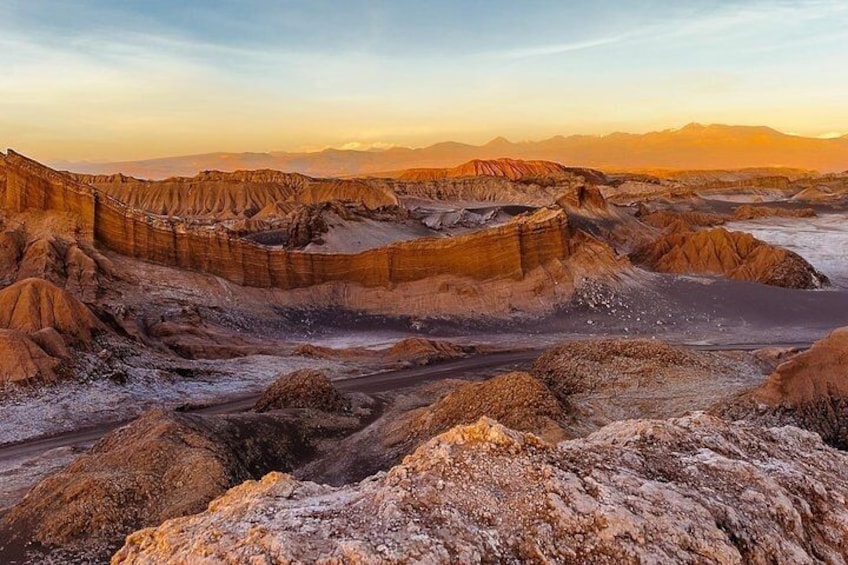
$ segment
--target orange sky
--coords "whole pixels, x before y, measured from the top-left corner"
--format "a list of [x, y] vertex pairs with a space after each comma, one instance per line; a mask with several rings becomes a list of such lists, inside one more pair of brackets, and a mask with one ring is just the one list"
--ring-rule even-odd
[[513, 140], [546, 138], [558, 134], [601, 134], [618, 130], [638, 132], [675, 127], [691, 122], [769, 125], [782, 131], [814, 136], [848, 133], [848, 81], [844, 68], [848, 31], [848, 4], [836, 1], [597, 2], [588, 7], [548, 3], [402, 2], [288, 3], [253, 1], [234, 7], [229, 3], [112, 2], [89, 0], [80, 2], [11, 2], [0, 24], [0, 143], [45, 160], [114, 160], [217, 151], [261, 151], [402, 145], [421, 146], [449, 139], [479, 144], [501, 134]]

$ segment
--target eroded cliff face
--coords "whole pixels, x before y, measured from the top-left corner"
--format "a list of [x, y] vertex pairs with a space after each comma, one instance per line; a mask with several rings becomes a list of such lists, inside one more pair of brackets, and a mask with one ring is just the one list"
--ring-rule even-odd
[[486, 202], [509, 204], [546, 206], [554, 204], [563, 191], [586, 185], [583, 178], [577, 175], [533, 178], [514, 181], [504, 177], [486, 176], [472, 177], [443, 178], [424, 180], [373, 179], [367, 181], [369, 185], [388, 188], [402, 199], [422, 199], [465, 203]]
[[67, 291], [59, 288], [44, 279], [33, 278], [20, 281], [0, 291], [0, 385], [11, 383], [18, 385], [55, 382], [60, 378], [60, 363], [70, 357], [69, 347], [87, 348], [96, 333], [105, 330], [104, 326], [86, 307]]
[[16, 213], [31, 210], [46, 210], [64, 212], [74, 217], [79, 224], [79, 236], [89, 241], [93, 239], [95, 219], [95, 190], [91, 187], [75, 180], [70, 176], [54, 171], [9, 149], [5, 158], [6, 180], [6, 187], [3, 204], [6, 211]]
[[698, 415], [668, 420], [633, 420], [615, 423], [586, 438], [550, 445], [534, 436], [510, 430], [488, 419], [452, 430], [428, 442], [391, 471], [350, 486], [334, 488], [294, 480], [289, 476], [273, 472], [258, 482], [246, 482], [210, 504], [208, 511], [131, 534], [112, 564], [215, 562], [318, 562], [395, 563], [399, 562], [458, 563], [519, 562], [525, 563], [668, 562], [766, 563], [775, 560], [799, 563], [838, 562], [848, 549], [847, 510], [842, 502], [848, 495], [848, 455], [823, 445], [816, 435], [794, 428], [765, 428]]
[[316, 204], [333, 201], [358, 203], [370, 209], [399, 205], [393, 192], [353, 180], [315, 179], [299, 174], [265, 170], [228, 173], [207, 171], [190, 178], [177, 177], [161, 181], [140, 180], [122, 175], [71, 175], [76, 179], [94, 187], [132, 209], [159, 215], [186, 218], [204, 218], [221, 220], [250, 218], [281, 203]]
[[60, 363], [59, 359], [52, 357], [22, 332], [6, 329], [0, 329], [0, 386], [8, 383], [19, 384], [28, 384], [36, 382], [54, 382], [57, 378], [55, 370]]
[[6, 167], [5, 162], [6, 156], [0, 151], [0, 202], [5, 202], [6, 180]]
[[654, 270], [671, 273], [692, 273], [721, 275], [732, 279], [750, 281], [790, 288], [805, 289], [819, 288], [828, 283], [827, 278], [796, 253], [761, 241], [746, 233], [729, 231], [723, 228], [716, 228], [694, 231], [680, 221], [670, 225], [660, 237], [637, 251], [631, 257], [635, 262], [644, 264]]
[[[311, 253], [274, 248], [240, 238], [220, 228], [200, 227], [176, 218], [151, 214], [150, 210], [165, 214], [244, 214], [246, 210], [259, 212], [278, 199], [307, 203], [343, 198], [357, 199], [364, 205], [398, 205], [393, 190], [358, 181], [317, 181], [304, 176], [264, 171], [245, 173], [204, 173], [195, 178], [149, 183], [125, 177], [71, 177], [51, 170], [17, 155], [11, 165], [16, 188], [10, 210], [73, 209], [66, 201], [79, 196], [98, 244], [125, 255], [169, 266], [213, 274], [242, 285], [291, 289], [340, 284], [356, 287], [388, 289], [445, 276], [452, 281], [521, 281], [540, 269], [556, 269], [589, 246], [592, 256], [606, 255], [604, 261], [613, 271], [622, 264], [611, 250], [603, 251], [604, 243], [574, 232], [561, 208], [544, 209], [517, 217], [506, 224], [456, 237], [406, 241], [354, 254]], [[99, 193], [75, 179], [96, 183], [105, 191]], [[46, 192], [56, 197], [43, 198], [29, 193]], [[511, 182], [505, 179], [488, 178], [487, 182]], [[573, 283], [573, 277], [566, 275], [566, 282]], [[551, 186], [551, 195], [560, 190]]]
[[354, 283], [367, 287], [384, 287], [446, 274], [478, 280], [507, 277], [520, 279], [529, 271], [550, 261], [571, 255], [571, 234], [564, 213], [554, 210], [542, 210], [531, 215], [519, 217], [505, 225], [454, 238], [430, 239], [403, 242], [355, 254], [318, 254], [269, 248], [216, 230], [189, 230], [183, 223], [162, 221], [158, 223], [128, 210], [120, 211], [104, 206], [98, 217], [96, 236], [99, 242], [123, 254], [171, 266], [215, 274], [242, 285], [291, 289], [336, 282]]
[[34, 278], [21, 281], [0, 291], [0, 327], [20, 331], [31, 335], [46, 328], [53, 328], [72, 343], [82, 345], [89, 344], [94, 333], [105, 329], [103, 325], [91, 312], [88, 308], [68, 292], [42, 279]]

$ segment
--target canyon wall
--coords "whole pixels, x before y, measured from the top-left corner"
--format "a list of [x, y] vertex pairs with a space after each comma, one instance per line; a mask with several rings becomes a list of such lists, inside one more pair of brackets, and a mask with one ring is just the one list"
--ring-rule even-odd
[[507, 224], [461, 237], [403, 242], [355, 254], [317, 254], [276, 249], [233, 237], [219, 230], [188, 228], [182, 222], [151, 218], [109, 200], [101, 199], [98, 203], [95, 235], [98, 242], [122, 254], [170, 266], [214, 274], [242, 285], [291, 289], [333, 282], [353, 282], [369, 287], [380, 286], [385, 287], [441, 274], [448, 274], [480, 280], [506, 276], [520, 279], [530, 270], [554, 259], [567, 257], [571, 252], [567, 236], [570, 232], [565, 214], [560, 211], [542, 210], [530, 216], [522, 216]]
[[[293, 289], [333, 282], [351, 282], [367, 287], [386, 287], [445, 274], [479, 280], [507, 277], [519, 280], [532, 270], [554, 260], [569, 257], [579, 245], [562, 210], [542, 209], [531, 215], [520, 216], [506, 224], [460, 237], [406, 241], [354, 254], [315, 254], [269, 247], [233, 236], [212, 227], [197, 227], [172, 217], [158, 216], [136, 209], [104, 191], [97, 190], [68, 175], [59, 173], [10, 151], [7, 160], [9, 186], [6, 197], [6, 208], [14, 212], [30, 209], [67, 211], [80, 216], [98, 244], [125, 255], [169, 266], [213, 274], [242, 285]], [[297, 192], [296, 197], [309, 201], [328, 197], [327, 186], [321, 181], [308, 190]], [[127, 177], [112, 180], [120, 185]], [[345, 189], [360, 187], [343, 183]]]
[[5, 210], [13, 212], [24, 212], [28, 210], [49, 210], [69, 213], [76, 218], [82, 231], [81, 236], [89, 241], [93, 238], [95, 221], [95, 204], [96, 198], [94, 189], [66, 175], [56, 172], [9, 149], [5, 157], [6, 183], [3, 205]]

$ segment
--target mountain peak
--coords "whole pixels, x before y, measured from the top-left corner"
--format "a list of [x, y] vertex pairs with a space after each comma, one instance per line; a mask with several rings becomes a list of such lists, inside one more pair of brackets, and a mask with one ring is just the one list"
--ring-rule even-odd
[[509, 145], [513, 144], [506, 138], [502, 136], [498, 136], [486, 143], [483, 147], [495, 147]]

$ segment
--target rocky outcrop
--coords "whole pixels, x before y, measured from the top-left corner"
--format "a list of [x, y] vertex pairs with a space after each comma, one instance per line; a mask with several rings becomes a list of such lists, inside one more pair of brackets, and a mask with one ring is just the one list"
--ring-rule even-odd
[[257, 339], [253, 336], [217, 325], [203, 316], [196, 306], [192, 305], [164, 312], [154, 317], [145, 317], [138, 328], [142, 331], [139, 337], [143, 340], [149, 338], [165, 346], [179, 356], [189, 359], [226, 359], [258, 354], [274, 355], [279, 353], [281, 344], [273, 339]]
[[32, 334], [46, 328], [54, 328], [72, 343], [82, 345], [90, 343], [94, 333], [105, 329], [104, 325], [94, 316], [88, 308], [67, 292], [42, 279], [26, 279], [0, 291], [0, 328], [13, 329], [28, 334]]
[[572, 168], [545, 161], [526, 161], [507, 159], [488, 161], [472, 161], [454, 169], [414, 169], [406, 172], [399, 179], [371, 179], [367, 181], [370, 186], [389, 188], [401, 197], [460, 202], [479, 202], [508, 203], [524, 205], [551, 206], [566, 191], [571, 191], [581, 187], [606, 184], [607, 179], [603, 173], [590, 169]]
[[827, 278], [794, 252], [763, 242], [746, 233], [729, 231], [723, 228], [717, 228], [694, 231], [681, 222], [670, 227], [659, 238], [630, 255], [632, 260], [656, 271], [671, 273], [688, 273], [721, 275], [732, 279], [750, 281], [796, 289], [810, 289], [819, 288], [828, 283]]
[[0, 329], [0, 386], [10, 383], [15, 385], [52, 382], [58, 379], [55, 371], [60, 361], [52, 357], [47, 353], [32, 340], [22, 333], [14, 330]]
[[562, 427], [572, 437], [586, 436], [615, 421], [634, 419], [679, 417], [694, 411], [707, 410], [717, 403], [731, 402], [741, 393], [762, 382], [762, 371], [754, 357], [736, 352], [698, 351], [652, 339], [593, 339], [566, 343], [544, 352], [534, 363], [530, 372], [553, 392], [567, 411], [567, 420], [562, 422]]
[[394, 359], [406, 361], [419, 365], [425, 365], [439, 361], [460, 358], [478, 351], [474, 346], [463, 346], [447, 341], [414, 337], [401, 340], [394, 344], [387, 352], [388, 356]]
[[572, 187], [566, 190], [558, 197], [556, 202], [558, 206], [568, 211], [585, 215], [607, 215], [610, 211], [606, 200], [602, 194], [601, 190], [594, 186], [587, 185]]
[[564, 343], [543, 353], [533, 364], [532, 373], [554, 391], [561, 400], [566, 401], [571, 395], [598, 390], [614, 391], [633, 386], [637, 387], [648, 385], [639, 381], [658, 380], [671, 369], [681, 368], [691, 371], [705, 368], [709, 364], [703, 355], [656, 340], [638, 339], [597, 339]]
[[21, 545], [34, 541], [49, 547], [55, 546], [78, 550], [96, 550], [103, 546], [115, 548], [126, 534], [140, 527], [156, 525], [167, 519], [201, 511], [216, 496], [247, 479], [259, 477], [272, 470], [288, 470], [313, 452], [313, 440], [349, 430], [359, 424], [355, 419], [325, 416], [319, 419], [300, 419], [297, 414], [244, 414], [225, 416], [203, 416], [154, 410], [127, 426], [109, 434], [63, 470], [44, 479], [29, 492], [27, 496], [0, 519], [0, 544], [7, 552], [13, 544]]
[[68, 175], [56, 172], [9, 149], [5, 158], [6, 178], [6, 187], [3, 208], [11, 212], [24, 212], [30, 210], [48, 210], [66, 213], [78, 223], [78, 235], [81, 240], [91, 241], [93, 237], [95, 218], [95, 192], [93, 188], [72, 178]]
[[290, 373], [279, 375], [275, 381], [263, 394], [254, 406], [254, 411], [259, 412], [288, 408], [307, 408], [332, 413], [341, 413], [350, 409], [350, 402], [346, 399], [335, 389], [327, 375], [320, 371], [309, 369], [304, 369]]
[[671, 227], [680, 222], [690, 227], [711, 227], [723, 224], [727, 221], [724, 216], [717, 214], [693, 211], [679, 212], [664, 210], [652, 212], [639, 215], [639, 220], [653, 227], [660, 229], [665, 229]]
[[531, 215], [519, 216], [507, 224], [458, 237], [399, 242], [383, 247], [354, 254], [312, 253], [273, 249], [217, 231], [190, 231], [177, 224], [151, 223], [128, 212], [124, 214], [104, 208], [97, 223], [97, 239], [120, 253], [172, 266], [214, 274], [243, 285], [289, 289], [335, 282], [355, 283], [367, 287], [386, 286], [447, 274], [478, 280], [505, 277], [520, 279], [530, 270], [553, 260], [565, 258], [572, 254], [578, 242], [568, 228], [565, 215], [555, 210], [541, 210]]
[[26, 241], [25, 234], [20, 230], [7, 230], [0, 234], [0, 286], [4, 286], [10, 284], [16, 280], [16, 276], [18, 265], [26, 245]]
[[402, 173], [399, 178], [406, 181], [425, 181], [452, 178], [475, 177], [481, 176], [502, 177], [512, 180], [530, 179], [546, 177], [570, 177], [578, 175], [595, 184], [605, 184], [607, 178], [598, 170], [570, 168], [554, 162], [539, 160], [522, 160], [506, 158], [487, 160], [475, 159], [453, 168], [432, 168], [410, 169]]
[[763, 206], [743, 205], [735, 208], [732, 218], [740, 221], [773, 217], [798, 218], [803, 218], [814, 217], [817, 215], [815, 210], [811, 208], [781, 208], [770, 206]]
[[778, 366], [763, 385], [744, 395], [734, 402], [727, 405], [718, 405], [712, 410], [725, 417], [742, 418], [770, 425], [791, 424], [816, 432], [829, 444], [844, 450], [848, 448], [848, 327], [835, 330], [827, 337], [817, 342], [808, 350], [790, 357]]
[[5, 154], [0, 152], [0, 202], [5, 202], [5, 194], [7, 181], [6, 176]]
[[294, 562], [565, 563], [715, 562], [719, 563], [838, 562], [848, 549], [844, 500], [848, 495], [848, 455], [824, 446], [815, 435], [793, 428], [766, 429], [743, 423], [730, 424], [702, 414], [668, 421], [649, 420], [618, 422], [586, 438], [549, 446], [534, 436], [514, 432], [488, 419], [453, 430], [428, 442], [391, 471], [351, 486], [334, 488], [294, 480], [276, 472], [257, 482], [246, 482], [212, 503], [206, 512], [132, 534], [113, 559], [114, 564], [213, 562]]
[[529, 374], [522, 372], [512, 372], [478, 383], [468, 383], [460, 385], [430, 406], [411, 411], [389, 428], [385, 443], [386, 447], [404, 446], [407, 453], [423, 442], [458, 425], [472, 423], [484, 416], [492, 418], [515, 430], [531, 432], [553, 441], [564, 439], [566, 435], [559, 423], [564, 420], [565, 410], [556, 397], [544, 384]]
[[833, 191], [825, 186], [810, 186], [798, 192], [790, 198], [794, 201], [801, 202], [818, 203], [835, 201], [843, 196], [843, 195]]

